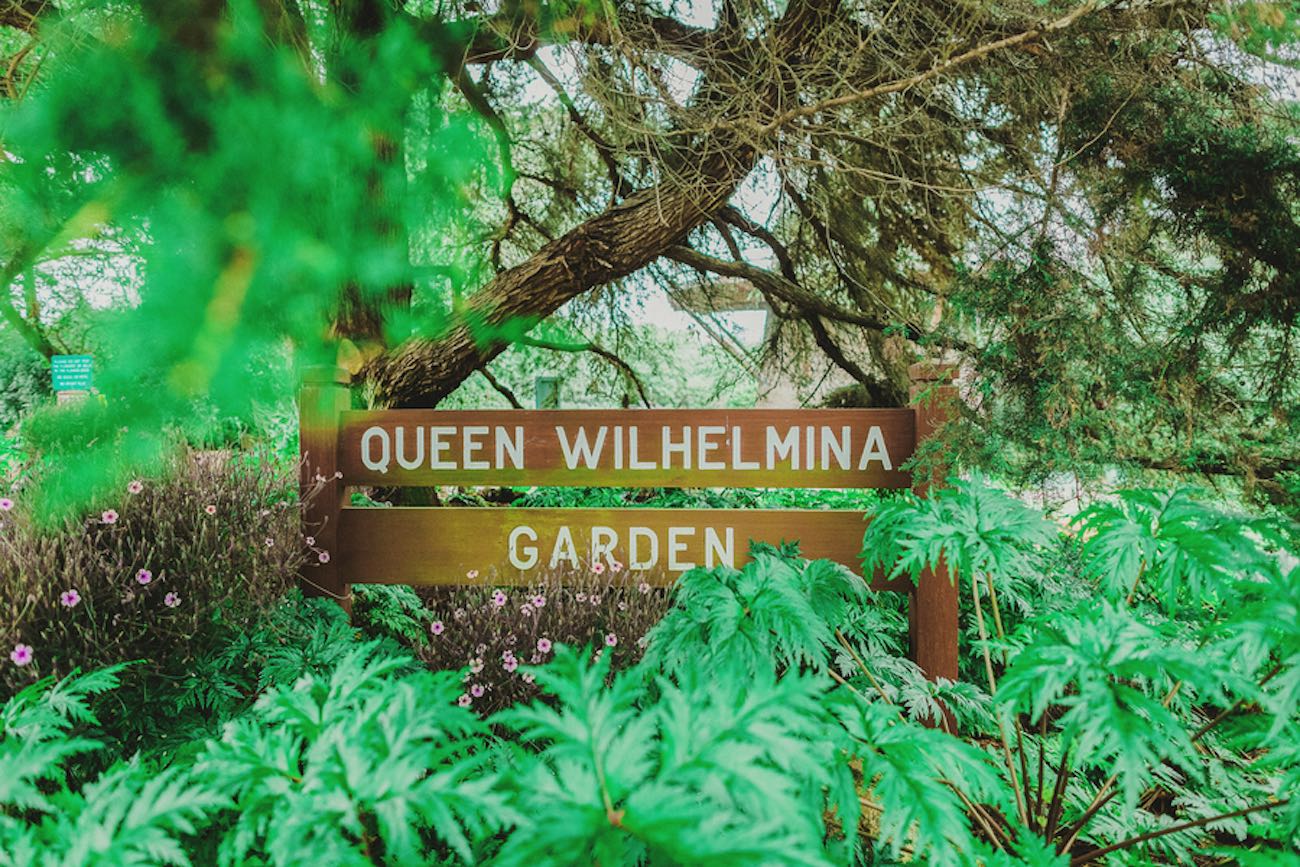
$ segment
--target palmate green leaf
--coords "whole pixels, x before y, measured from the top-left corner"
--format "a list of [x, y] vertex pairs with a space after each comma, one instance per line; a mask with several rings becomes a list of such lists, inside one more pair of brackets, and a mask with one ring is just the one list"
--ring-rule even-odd
[[724, 568], [691, 570], [680, 578], [675, 588], [674, 607], [648, 634], [647, 667], [678, 671], [701, 665], [747, 678], [777, 666], [807, 666], [821, 670], [830, 663], [830, 652], [837, 648], [833, 631], [847, 614], [850, 606], [861, 602], [867, 589], [864, 582], [845, 568], [823, 561], [807, 562], [761, 552], [740, 571]]
[[1049, 706], [1066, 709], [1055, 721], [1082, 760], [1117, 774], [1125, 801], [1130, 807], [1162, 761], [1171, 760], [1193, 769], [1200, 765], [1185, 724], [1163, 701], [1176, 682], [1182, 692], [1206, 701], [1222, 703], [1227, 685], [1233, 680], [1231, 661], [1217, 656], [1207, 648], [1184, 647], [1174, 643], [1121, 604], [1086, 603], [1070, 612], [1058, 612], [1031, 625], [1027, 642], [1000, 682], [997, 699], [1008, 713], [1028, 713], [1031, 719], [1039, 719]]
[[896, 709], [880, 703], [869, 704], [844, 691], [835, 692], [831, 708], [855, 743], [851, 748], [862, 762], [863, 784], [881, 807], [880, 838], [895, 859], [907, 845], [933, 865], [963, 865], [968, 863], [977, 846], [962, 799], [952, 790], [958, 788], [973, 802], [994, 805], [1007, 812], [1013, 796], [989, 755], [942, 731], [903, 720]]
[[908, 494], [885, 502], [875, 508], [863, 538], [863, 574], [882, 569], [892, 576], [909, 575], [915, 582], [923, 570], [937, 567], [942, 559], [959, 575], [989, 574], [999, 579], [1030, 573], [1039, 557], [1038, 548], [1055, 540], [1058, 529], [1038, 513], [977, 475], [968, 480], [952, 479], [949, 486], [933, 490], [924, 500]]
[[37, 831], [43, 846], [42, 861], [47, 864], [73, 865], [103, 863], [126, 865], [190, 864], [183, 838], [195, 834], [208, 817], [230, 802], [222, 794], [199, 783], [186, 768], [152, 769], [138, 763], [116, 765], [84, 788], [79, 798], [64, 800], [64, 811], [43, 823]]
[[[210, 743], [196, 765], [196, 773], [210, 785], [233, 798], [237, 813], [221, 844], [222, 864], [242, 864], [263, 858], [273, 864], [293, 864], [304, 851], [334, 864], [369, 863], [368, 849], [379, 846], [388, 864], [425, 865], [431, 846], [446, 846], [468, 864], [474, 861], [473, 849], [482, 839], [517, 819], [485, 760], [486, 727], [472, 714], [454, 703], [460, 688], [459, 672], [395, 674], [410, 668], [410, 659], [379, 656], [373, 643], [353, 647], [328, 679], [308, 675], [290, 688], [275, 688], [259, 699], [249, 714], [227, 726], [220, 741]], [[373, 832], [378, 838], [368, 843], [362, 839]]]
[[1133, 587], [1149, 586], [1170, 612], [1181, 600], [1193, 603], [1218, 597], [1233, 575], [1271, 568], [1249, 523], [1198, 502], [1190, 488], [1177, 488], [1167, 492], [1143, 490], [1119, 491], [1116, 501], [1098, 504], [1084, 511], [1079, 518], [1085, 569], [1112, 599], [1125, 598]]

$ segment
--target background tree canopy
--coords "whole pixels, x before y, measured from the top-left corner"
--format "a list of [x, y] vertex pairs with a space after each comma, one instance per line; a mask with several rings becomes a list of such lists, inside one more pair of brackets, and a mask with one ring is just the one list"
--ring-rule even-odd
[[[198, 398], [238, 415], [290, 388], [293, 377], [267, 375], [285, 360], [346, 364], [365, 382], [367, 399], [396, 406], [435, 405], [480, 371], [498, 386], [506, 350], [547, 354], [590, 349], [629, 402], [640, 402], [635, 372], [657, 356], [629, 302], [648, 283], [706, 299], [743, 281], [759, 292], [777, 320], [760, 352], [788, 361], [805, 350], [823, 354], [882, 402], [902, 402], [907, 362], [948, 352], [969, 362], [974, 388], [969, 414], [950, 434], [967, 460], [1035, 480], [1063, 468], [1089, 473], [1124, 465], [1234, 475], [1280, 504], [1300, 493], [1300, 378], [1296, 374], [1300, 239], [1296, 2], [879, 2], [719, 0], [715, 3], [316, 0], [6, 0], [0, 7], [6, 95], [0, 253], [11, 298], [0, 310], [13, 332], [42, 355], [94, 344], [107, 361], [101, 425], [36, 425], [31, 442], [70, 455], [59, 503], [124, 471], [106, 432], [128, 423], [136, 433], [190, 420]], [[67, 329], [68, 313], [86, 305], [120, 308], [93, 337]], [[163, 441], [142, 436], [124, 460], [151, 460]], [[757, 361], [717, 330], [717, 345], [743, 367]]]

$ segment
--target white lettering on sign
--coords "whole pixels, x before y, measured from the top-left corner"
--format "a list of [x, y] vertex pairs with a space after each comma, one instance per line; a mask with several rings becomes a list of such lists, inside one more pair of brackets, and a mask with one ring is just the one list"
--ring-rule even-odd
[[[648, 445], [638, 425], [554, 426], [556, 441], [543, 447], [558, 445], [563, 467], [569, 470], [627, 469], [632, 471], [695, 470], [707, 472], [734, 470], [759, 472], [783, 469], [798, 471], [866, 471], [876, 466], [888, 472], [895, 468], [882, 429], [875, 425], [867, 427], [816, 425], [764, 426], [747, 450], [742, 426], [704, 425], [659, 425], [657, 445]], [[360, 438], [361, 463], [369, 471], [387, 475], [394, 462], [402, 470], [467, 470], [487, 472], [528, 467], [524, 426], [454, 425], [374, 427], [365, 428]]]
[[599, 460], [608, 429], [604, 426], [599, 427], [594, 443], [589, 443], [587, 432], [584, 427], [579, 427], [571, 444], [564, 426], [556, 426], [556, 433], [559, 440], [567, 468], [571, 470], [576, 468], [579, 458], [585, 463], [588, 469], [595, 469]]
[[587, 568], [599, 562], [611, 569], [624, 560], [629, 571], [644, 572], [661, 566], [668, 572], [684, 572], [700, 565], [686, 555], [690, 545], [702, 543], [703, 565], [709, 568], [720, 566], [736, 568], [735, 528], [679, 526], [669, 527], [662, 533], [644, 526], [630, 526], [623, 538], [615, 528], [597, 524], [587, 529], [562, 525], [555, 530], [553, 538], [539, 539], [539, 532], [530, 525], [518, 525], [511, 529], [507, 538], [507, 560], [513, 568], [525, 571], [538, 567], [541, 562], [541, 550], [549, 550], [548, 568], [553, 569], [563, 566], [573, 569]]
[[509, 561], [513, 567], [522, 570], [532, 569], [538, 562], [538, 548], [534, 545], [520, 546], [521, 537], [527, 536], [530, 542], [537, 542], [537, 533], [528, 526], [517, 526], [510, 533], [508, 542], [509, 556]]
[[[391, 447], [387, 431], [377, 426], [372, 426], [365, 431], [361, 440], [362, 463], [369, 470], [381, 473], [387, 473], [391, 457]], [[374, 445], [377, 440], [380, 444], [381, 448], [378, 458], [374, 453]]]

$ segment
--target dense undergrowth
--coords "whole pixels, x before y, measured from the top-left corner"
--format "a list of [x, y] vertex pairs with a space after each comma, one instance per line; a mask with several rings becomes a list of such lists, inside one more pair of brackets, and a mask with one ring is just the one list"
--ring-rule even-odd
[[[905, 657], [906, 615], [897, 595], [875, 594], [847, 569], [765, 545], [743, 570], [694, 570], [669, 595], [649, 599], [634, 586], [603, 588], [613, 605], [592, 609], [589, 588], [515, 590], [501, 606], [488, 593], [422, 597], [404, 588], [362, 588], [351, 624], [333, 604], [290, 595], [249, 607], [238, 629], [218, 617], [234, 600], [216, 599], [192, 640], [137, 663], [70, 673], [105, 661], [66, 642], [53, 654], [54, 619], [91, 612], [78, 606], [19, 621], [43, 630], [28, 662], [4, 669], [9, 698], [0, 710], [0, 864], [668, 864], [1071, 864], [1296, 863], [1300, 775], [1300, 577], [1292, 528], [1219, 511], [1184, 491], [1124, 493], [1064, 529], [978, 479], [919, 500], [907, 495], [878, 504], [864, 540], [864, 562], [912, 575], [944, 554], [962, 582], [965, 633], [960, 683], [928, 682]], [[144, 655], [143, 645], [107, 647], [123, 661]], [[83, 529], [93, 550], [112, 541], [93, 526]], [[634, 615], [617, 605], [642, 598]]]

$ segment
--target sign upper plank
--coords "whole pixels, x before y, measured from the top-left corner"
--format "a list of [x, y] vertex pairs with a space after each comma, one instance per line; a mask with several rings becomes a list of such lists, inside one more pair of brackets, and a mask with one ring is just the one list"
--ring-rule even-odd
[[486, 411], [392, 410], [342, 413], [339, 462], [345, 484], [400, 486], [435, 485], [500, 485], [668, 487], [907, 488], [912, 480], [898, 468], [912, 455], [915, 439], [915, 412], [909, 409], [852, 409], [568, 410]]

